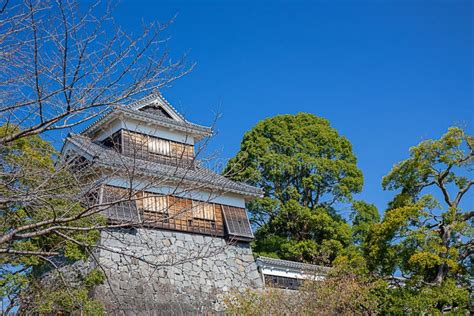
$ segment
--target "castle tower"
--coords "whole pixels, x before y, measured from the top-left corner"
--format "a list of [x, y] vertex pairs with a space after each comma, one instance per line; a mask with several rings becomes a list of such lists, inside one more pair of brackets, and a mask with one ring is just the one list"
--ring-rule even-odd
[[100, 188], [95, 196], [102, 208], [101, 212], [112, 227], [102, 231], [95, 259], [104, 270], [108, 280], [96, 290], [95, 295], [100, 297], [109, 313], [140, 314], [153, 315], [194, 313], [220, 309], [222, 296], [235, 289], [256, 288], [263, 287], [249, 244], [253, 236], [245, 208], [245, 203], [263, 194], [260, 189], [241, 183], [235, 182], [206, 168], [196, 159], [199, 149], [196, 144], [212, 134], [211, 129], [188, 121], [170, 105], [159, 92], [155, 92], [132, 105], [114, 108], [95, 121], [78, 135], [70, 133], [63, 147], [63, 155], [84, 161], [97, 172], [96, 178], [100, 183]]

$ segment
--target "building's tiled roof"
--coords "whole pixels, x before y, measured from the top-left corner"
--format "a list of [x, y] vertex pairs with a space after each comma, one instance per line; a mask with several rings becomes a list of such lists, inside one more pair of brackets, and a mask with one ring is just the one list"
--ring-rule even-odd
[[[149, 123], [174, 129], [191, 134], [196, 134], [202, 136], [208, 136], [212, 135], [212, 129], [209, 127], [189, 122], [185, 119], [183, 115], [176, 110], [157, 90], [149, 95], [139, 100], [128, 105], [120, 105], [114, 106], [93, 122], [82, 131], [81, 134], [88, 135], [113, 119], [121, 116], [122, 115], [125, 117], [135, 119]], [[154, 113], [146, 111], [139, 111], [142, 107], [153, 104], [154, 100], [168, 107], [171, 112], [179, 118], [178, 120]]]
[[147, 112], [132, 109], [125, 107], [115, 107], [106, 113], [84, 129], [80, 134], [87, 135], [111, 120], [123, 114], [125, 117], [163, 126], [179, 130], [191, 134], [199, 134], [204, 136], [208, 136], [212, 134], [211, 128], [185, 121], [179, 121], [159, 115]]
[[95, 163], [101, 166], [113, 168], [119, 170], [132, 167], [136, 171], [144, 176], [160, 177], [164, 180], [189, 182], [197, 184], [202, 187], [224, 192], [231, 192], [256, 197], [263, 195], [263, 191], [259, 188], [254, 187], [240, 182], [236, 182], [229, 179], [206, 168], [201, 167], [197, 165], [193, 167], [179, 167], [162, 163], [147, 161], [124, 156], [112, 149], [91, 141], [91, 139], [82, 135], [70, 134], [65, 142], [69, 142], [75, 145], [81, 150], [93, 157]]
[[168, 106], [176, 115], [184, 121], [187, 121], [185, 117], [161, 94], [159, 90], [154, 90], [152, 93], [145, 97], [140, 100], [139, 100], [128, 105], [126, 106], [129, 108], [137, 110], [141, 107], [148, 104], [152, 103], [153, 101], [158, 100], [162, 102]]
[[298, 270], [309, 272], [314, 271], [322, 272], [326, 273], [331, 269], [328, 267], [322, 266], [293, 261], [264, 257], [261, 256], [256, 259], [257, 265], [261, 266], [287, 269]]

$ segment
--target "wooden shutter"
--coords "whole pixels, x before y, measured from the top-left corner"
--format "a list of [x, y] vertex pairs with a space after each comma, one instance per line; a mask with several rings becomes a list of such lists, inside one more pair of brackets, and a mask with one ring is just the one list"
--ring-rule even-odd
[[168, 204], [168, 200], [167, 196], [159, 195], [155, 195], [150, 193], [144, 192], [144, 198], [143, 196], [142, 206], [143, 210], [152, 212], [163, 213], [167, 213], [169, 205]]
[[171, 153], [171, 148], [170, 141], [153, 137], [149, 137], [148, 144], [148, 148], [149, 152], [156, 154], [164, 155], [169, 156]]
[[194, 146], [192, 145], [184, 144], [175, 142], [171, 142], [171, 155], [177, 158], [185, 160], [192, 160], [194, 157]]
[[215, 208], [213, 204], [204, 202], [194, 201], [193, 202], [193, 217], [196, 218], [210, 220], [214, 221], [215, 219]]
[[148, 155], [147, 144], [147, 136], [137, 133], [131, 132], [124, 129], [122, 133], [123, 137], [123, 146], [122, 151], [124, 155], [141, 159], [147, 159]]
[[137, 145], [141, 147], [143, 145], [147, 143], [146, 135], [144, 135], [137, 133], [127, 131], [127, 133], [126, 133], [129, 138], [129, 141], [132, 143]]
[[204, 219], [211, 220], [215, 220], [215, 209], [213, 204], [209, 203], [204, 203], [203, 206], [203, 211]]
[[127, 221], [138, 222], [140, 219], [140, 215], [133, 197], [128, 200], [129, 196], [128, 197], [129, 193], [127, 189], [120, 188], [108, 186], [105, 186], [103, 190], [102, 202], [103, 204], [110, 203], [103, 212], [106, 217], [112, 220], [121, 221]]
[[226, 205], [222, 205], [223, 214], [226, 226], [227, 234], [237, 239], [242, 240], [246, 240], [253, 239], [253, 235], [247, 215], [245, 209]]

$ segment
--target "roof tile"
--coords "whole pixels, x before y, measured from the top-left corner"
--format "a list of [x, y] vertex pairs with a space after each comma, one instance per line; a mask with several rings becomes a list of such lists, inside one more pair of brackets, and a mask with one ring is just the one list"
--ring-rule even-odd
[[124, 156], [112, 149], [92, 141], [87, 137], [75, 134], [70, 134], [66, 140], [72, 143], [89, 154], [94, 157], [94, 161], [102, 166], [114, 168], [134, 167], [139, 172], [144, 175], [159, 176], [176, 181], [187, 181], [200, 184], [208, 188], [241, 194], [256, 197], [263, 195], [263, 190], [259, 188], [240, 182], [233, 181], [209, 169], [197, 165], [193, 167], [179, 167], [162, 163], [148, 161]]
[[306, 271], [317, 271], [326, 272], [331, 268], [328, 267], [299, 262], [286, 260], [267, 257], [261, 256], [257, 258], [257, 264], [260, 264], [284, 268], [296, 269]]

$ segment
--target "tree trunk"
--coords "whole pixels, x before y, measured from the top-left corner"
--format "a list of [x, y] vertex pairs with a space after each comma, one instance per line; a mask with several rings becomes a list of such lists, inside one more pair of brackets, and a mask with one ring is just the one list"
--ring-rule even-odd
[[443, 282], [448, 272], [449, 268], [447, 264], [444, 263], [440, 265], [439, 264], [437, 274], [433, 282], [439, 285]]
[[[447, 225], [443, 224], [440, 228], [440, 233], [442, 241], [442, 246], [444, 246], [446, 250], [446, 253], [449, 248], [449, 242], [451, 235], [451, 228]], [[445, 263], [441, 263], [437, 268], [437, 273], [434, 280], [434, 283], [438, 284], [438, 285], [442, 283], [447, 275], [449, 270], [449, 266]], [[445, 252], [444, 254], [440, 254], [440, 257], [444, 258], [446, 254]]]

